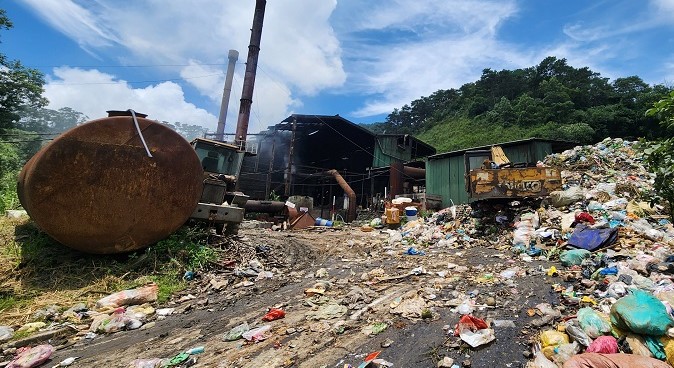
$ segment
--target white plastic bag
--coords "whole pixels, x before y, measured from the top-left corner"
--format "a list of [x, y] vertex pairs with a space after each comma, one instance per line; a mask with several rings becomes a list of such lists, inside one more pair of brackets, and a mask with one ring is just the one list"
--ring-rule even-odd
[[526, 368], [558, 368], [558, 366], [554, 363], [547, 359], [542, 352], [538, 352], [537, 354], [536, 352], [535, 359], [532, 361], [528, 362]]
[[485, 344], [495, 340], [494, 330], [488, 328], [474, 331], [468, 330], [470, 329], [465, 329], [460, 332], [460, 338], [472, 347], [477, 347]]

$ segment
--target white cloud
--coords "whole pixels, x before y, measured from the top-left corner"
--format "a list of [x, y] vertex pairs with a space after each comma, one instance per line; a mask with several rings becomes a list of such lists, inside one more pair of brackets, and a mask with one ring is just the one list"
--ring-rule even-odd
[[85, 8], [72, 1], [50, 0], [22, 0], [37, 11], [39, 15], [55, 28], [59, 30], [77, 42], [81, 46], [85, 48], [96, 48], [110, 46], [114, 43], [119, 42], [112, 29], [97, 21], [97, 15]]
[[355, 0], [344, 1], [345, 6], [349, 7], [350, 11], [344, 14], [350, 18], [349, 24], [355, 29], [362, 30], [406, 29], [418, 34], [444, 32], [452, 29], [457, 32], [466, 33], [480, 32], [486, 29], [493, 32], [503, 20], [515, 14], [517, 10], [515, 2], [511, 0], [502, 1], [484, 0], [432, 0], [422, 1], [396, 0], [374, 3]]
[[209, 65], [203, 65], [191, 59], [188, 66], [182, 68], [179, 75], [186, 80], [185, 81], [195, 87], [201, 94], [206, 96], [215, 102], [220, 102], [222, 95], [222, 90], [224, 86], [225, 75], [221, 68]]
[[106, 110], [124, 110], [129, 109], [148, 114], [148, 118], [164, 121], [198, 124], [214, 130], [217, 122], [217, 117], [203, 109], [196, 107], [193, 103], [186, 102], [182, 88], [174, 82], [164, 82], [142, 88], [134, 88], [125, 81], [117, 79], [115, 76], [95, 70], [62, 67], [53, 69], [54, 76], [49, 76], [45, 88], [45, 95], [50, 101], [49, 108], [56, 109], [63, 107], [70, 107], [85, 114], [91, 119], [101, 118], [107, 116]]
[[350, 67], [352, 83], [363, 91], [376, 97], [367, 101], [364, 106], [353, 114], [360, 117], [389, 113], [394, 109], [422, 96], [427, 96], [437, 90], [457, 87], [480, 77], [482, 69], [489, 67], [505, 68], [522, 66], [531, 59], [517, 52], [517, 47], [496, 40], [498, 26], [516, 13], [517, 9], [513, 2], [475, 1], [441, 1], [413, 2], [398, 0], [393, 4], [389, 4], [373, 11], [357, 11], [353, 23], [358, 26], [350, 32], [379, 32], [383, 44], [369, 45], [348, 50], [354, 61]]
[[[118, 60], [124, 64], [190, 64], [179, 73], [186, 82], [212, 101], [201, 106], [218, 115], [229, 48], [240, 52], [237, 74], [242, 81], [255, 5], [255, 1], [229, 1], [205, 0], [197, 2], [173, 1], [132, 1], [120, 2], [116, 0], [22, 0], [48, 21], [52, 26], [79, 43], [82, 47]], [[329, 22], [329, 18], [337, 4], [336, 0], [274, 0], [267, 3], [264, 22], [255, 93], [269, 99], [256, 105], [261, 120], [279, 121], [287, 116], [289, 109], [299, 105], [298, 96], [314, 94], [326, 88], [340, 86], [347, 79], [341, 60], [341, 48]], [[202, 66], [197, 60], [207, 63], [222, 63], [218, 66]], [[173, 79], [176, 75], [166, 75], [164, 79]], [[209, 74], [209, 78], [197, 78]], [[219, 71], [222, 77], [214, 76]]]
[[670, 24], [674, 24], [674, 0], [651, 0], [652, 7], [655, 9], [653, 16], [663, 19], [663, 21]]

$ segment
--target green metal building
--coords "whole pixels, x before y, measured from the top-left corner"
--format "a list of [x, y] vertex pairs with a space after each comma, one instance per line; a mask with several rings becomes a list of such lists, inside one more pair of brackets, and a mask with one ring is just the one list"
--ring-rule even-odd
[[480, 150], [486, 150], [496, 145], [501, 146], [504, 152], [513, 163], [534, 163], [545, 158], [548, 154], [558, 153], [575, 146], [575, 143], [563, 141], [535, 138], [520, 140], [453, 151], [429, 156], [426, 165], [426, 193], [441, 196], [443, 208], [456, 204], [470, 203], [470, 199], [465, 184], [465, 164], [464, 155], [467, 151]]

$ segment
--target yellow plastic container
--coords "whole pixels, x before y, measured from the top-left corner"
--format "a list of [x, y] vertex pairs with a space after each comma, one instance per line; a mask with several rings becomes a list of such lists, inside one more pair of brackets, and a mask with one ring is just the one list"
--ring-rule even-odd
[[396, 224], [400, 223], [400, 210], [397, 208], [388, 208], [385, 210], [386, 218], [386, 223], [389, 224]]

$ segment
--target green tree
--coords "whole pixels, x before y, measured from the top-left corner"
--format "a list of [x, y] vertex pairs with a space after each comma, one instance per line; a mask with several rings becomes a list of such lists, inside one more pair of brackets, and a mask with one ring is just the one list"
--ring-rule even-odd
[[517, 121], [517, 115], [510, 101], [505, 97], [501, 97], [500, 101], [496, 103], [493, 109], [486, 113], [486, 118], [488, 123], [495, 124], [500, 124], [504, 126], [509, 126], [513, 124]]
[[20, 157], [19, 152], [13, 144], [4, 143], [0, 143], [0, 213], [4, 214], [5, 210], [17, 208], [18, 204], [18, 201], [16, 193], [17, 174], [21, 166], [22, 161]]
[[166, 125], [174, 130], [184, 138], [188, 141], [190, 141], [196, 138], [203, 138], [205, 133], [207, 132], [207, 129], [199, 125], [176, 122], [172, 124], [162, 120], [162, 124]]
[[[5, 55], [0, 53], [0, 131], [7, 128], [11, 128], [20, 117], [19, 113], [21, 109], [29, 107], [38, 108], [47, 105], [47, 99], [42, 96], [44, 81], [43, 75], [39, 70], [24, 67], [19, 61], [9, 60]], [[10, 29], [13, 25], [7, 16], [5, 10], [0, 9], [0, 29]]]
[[655, 174], [654, 188], [657, 195], [668, 203], [670, 219], [674, 222], [674, 119], [674, 90], [668, 96], [655, 103], [651, 109], [647, 110], [646, 115], [653, 116], [659, 118], [664, 129], [670, 134], [669, 138], [664, 139], [648, 144], [644, 150], [645, 158], [645, 162], [651, 172]]
[[540, 99], [536, 99], [527, 93], [521, 95], [515, 100], [514, 109], [518, 124], [526, 127], [535, 125], [545, 121], [546, 113], [545, 107]]
[[17, 128], [33, 132], [42, 133], [61, 133], [85, 122], [90, 119], [84, 114], [69, 107], [64, 107], [57, 110], [42, 108], [28, 107], [23, 110], [20, 118], [16, 124]]

